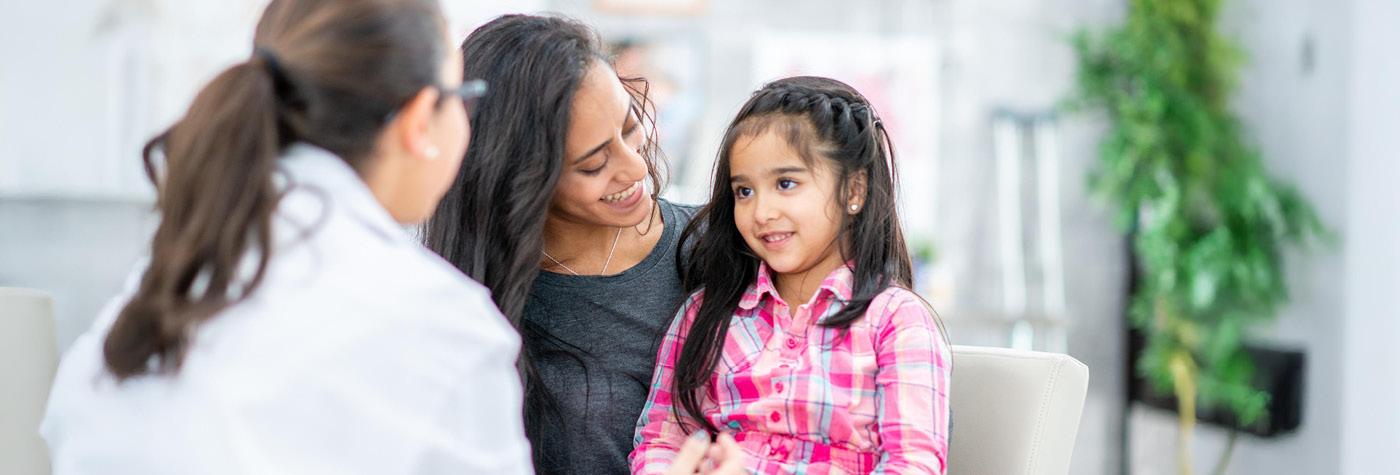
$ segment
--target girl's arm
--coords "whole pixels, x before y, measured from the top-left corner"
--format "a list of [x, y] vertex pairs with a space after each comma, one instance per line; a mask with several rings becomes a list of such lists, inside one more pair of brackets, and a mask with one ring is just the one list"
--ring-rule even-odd
[[702, 296], [700, 292], [691, 296], [678, 312], [658, 350], [657, 361], [648, 398], [637, 424], [634, 440], [635, 447], [629, 457], [632, 474], [663, 474], [673, 462], [679, 449], [686, 440], [687, 434], [674, 414], [671, 390], [675, 365], [680, 353], [690, 326], [696, 315]]
[[948, 400], [951, 369], [951, 354], [930, 309], [917, 296], [906, 290], [900, 289], [887, 301], [876, 341], [877, 375], [877, 415], [883, 455], [874, 473], [916, 473], [945, 474], [948, 446], [949, 412]]

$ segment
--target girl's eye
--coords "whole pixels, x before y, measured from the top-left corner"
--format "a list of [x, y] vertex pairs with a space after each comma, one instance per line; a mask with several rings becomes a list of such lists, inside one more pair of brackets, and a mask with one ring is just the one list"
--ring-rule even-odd
[[747, 198], [751, 196], [753, 191], [751, 188], [745, 187], [736, 187], [734, 191], [735, 196], [740, 199]]
[[782, 190], [789, 190], [796, 187], [797, 183], [795, 181], [788, 179], [779, 179], [778, 182], [778, 188]]

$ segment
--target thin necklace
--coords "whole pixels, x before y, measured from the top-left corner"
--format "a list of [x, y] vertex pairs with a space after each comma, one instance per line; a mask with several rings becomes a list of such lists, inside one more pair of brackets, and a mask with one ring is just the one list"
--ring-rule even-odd
[[[608, 256], [606, 260], [603, 269], [600, 271], [600, 275], [606, 275], [607, 270], [614, 255], [622, 230], [622, 228], [618, 228]], [[581, 274], [559, 261], [542, 248], [541, 249], [544, 255], [557, 265], [563, 268], [576, 276], [581, 276]]]

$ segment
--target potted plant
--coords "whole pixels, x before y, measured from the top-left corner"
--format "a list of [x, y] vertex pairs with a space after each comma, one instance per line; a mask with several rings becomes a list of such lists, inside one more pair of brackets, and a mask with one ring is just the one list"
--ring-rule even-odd
[[[1224, 410], [1246, 425], [1268, 412], [1270, 395], [1250, 385], [1253, 364], [1241, 344], [1251, 328], [1273, 320], [1288, 294], [1284, 276], [1284, 249], [1327, 234], [1305, 197], [1267, 173], [1256, 148], [1247, 142], [1242, 125], [1228, 105], [1243, 54], [1216, 29], [1221, 0], [1131, 0], [1125, 21], [1104, 31], [1080, 31], [1072, 41], [1078, 55], [1077, 91], [1071, 103], [1076, 109], [1103, 114], [1108, 130], [1100, 145], [1099, 160], [1090, 173], [1089, 189], [1115, 207], [1115, 224], [1128, 235], [1138, 284], [1130, 297], [1129, 320], [1147, 339], [1135, 370], [1157, 390], [1175, 394], [1179, 418], [1178, 472], [1191, 473], [1190, 443], [1198, 405]], [[1230, 450], [1216, 466], [1225, 467]]]

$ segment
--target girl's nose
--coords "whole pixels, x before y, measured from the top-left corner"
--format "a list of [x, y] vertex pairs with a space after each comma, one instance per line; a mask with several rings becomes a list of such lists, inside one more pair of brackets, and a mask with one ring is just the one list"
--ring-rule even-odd
[[754, 199], [754, 219], [756, 223], [763, 224], [771, 221], [777, 218], [780, 213], [777, 204], [774, 200], [763, 197], [762, 194], [755, 193]]

